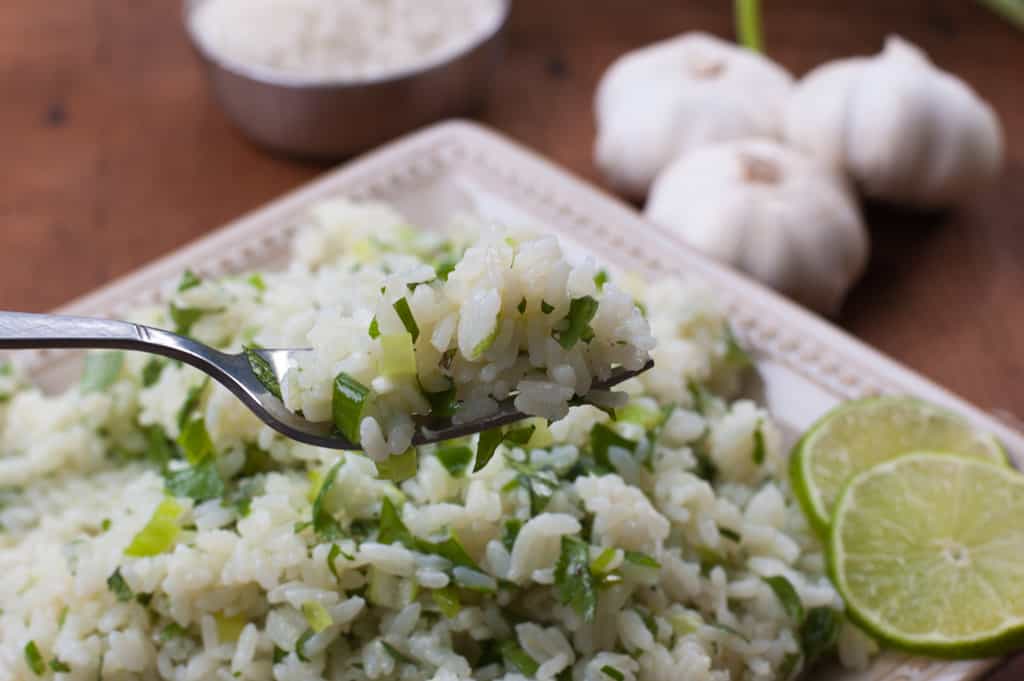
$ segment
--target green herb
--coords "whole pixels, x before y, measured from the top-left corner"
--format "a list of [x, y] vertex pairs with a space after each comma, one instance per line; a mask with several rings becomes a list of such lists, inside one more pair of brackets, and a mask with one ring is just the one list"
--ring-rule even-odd
[[162, 427], [158, 425], [153, 425], [145, 428], [144, 432], [147, 443], [146, 457], [163, 471], [166, 470], [168, 462], [175, 456], [173, 445], [167, 437]]
[[608, 665], [606, 665], [601, 668], [602, 672], [614, 681], [624, 681], [624, 674], [617, 669]]
[[624, 554], [624, 560], [634, 565], [647, 568], [656, 569], [660, 569], [661, 565], [658, 561], [651, 556], [641, 552], [627, 550]]
[[312, 504], [312, 525], [315, 533], [324, 541], [334, 541], [340, 539], [344, 534], [340, 525], [337, 520], [326, 507], [326, 499], [329, 492], [335, 482], [338, 471], [343, 464], [344, 460], [340, 458], [327, 472]]
[[403, 522], [396, 508], [390, 498], [385, 496], [382, 501], [379, 525], [378, 542], [384, 544], [400, 543], [413, 550], [417, 548], [415, 539]]
[[559, 600], [564, 604], [568, 604], [587, 622], [592, 622], [596, 614], [597, 600], [597, 592], [589, 565], [589, 548], [586, 542], [574, 537], [561, 536], [561, 554], [556, 564], [555, 575], [555, 583]]
[[382, 640], [381, 641], [382, 645], [390, 656], [397, 662], [414, 666], [418, 666], [416, 661], [409, 657], [387, 642]]
[[474, 453], [470, 447], [462, 445], [447, 445], [438, 447], [435, 455], [452, 477], [459, 477], [466, 473], [473, 459]]
[[135, 599], [137, 603], [138, 603], [144, 607], [148, 607], [153, 597], [152, 593], [141, 593], [136, 595]]
[[214, 454], [214, 446], [205, 424], [205, 420], [200, 416], [187, 421], [182, 429], [177, 442], [189, 463], [194, 464], [200, 463]]
[[503, 441], [513, 445], [523, 446], [527, 445], [537, 429], [536, 423], [531, 425], [515, 429], [511, 429], [505, 433]]
[[715, 628], [734, 636], [748, 643], [751, 642], [749, 638], [734, 628], [724, 624], [714, 622], [709, 625]]
[[80, 383], [81, 393], [102, 392], [111, 386], [117, 379], [122, 369], [124, 361], [124, 353], [120, 351], [91, 353], [86, 356], [84, 368]]
[[525, 297], [523, 297], [517, 307], [518, 312], [524, 315], [527, 307], [527, 301]]
[[421, 540], [416, 540], [416, 548], [422, 552], [438, 555], [448, 560], [455, 565], [469, 568], [475, 570], [479, 570], [478, 566], [465, 550], [454, 533], [449, 530], [449, 536], [443, 540], [436, 542]]
[[245, 349], [245, 354], [253, 373], [259, 382], [273, 395], [279, 399], [282, 399], [282, 395], [280, 385], [277, 377], [269, 361], [259, 354], [255, 349], [249, 347]]
[[541, 302], [541, 309], [542, 313], [546, 315], [551, 313], [554, 309], [554, 307], [545, 301], [543, 299]]
[[568, 324], [568, 328], [555, 334], [556, 339], [564, 349], [571, 349], [581, 340], [586, 341], [588, 336], [592, 337], [592, 330], [590, 324], [596, 314], [599, 305], [597, 300], [590, 296], [571, 299], [569, 312], [565, 319]]
[[337, 570], [335, 563], [336, 559], [341, 556], [350, 561], [354, 560], [355, 557], [343, 551], [337, 544], [333, 544], [327, 556], [327, 564], [330, 571], [332, 573], [336, 580], [340, 580], [340, 576]]
[[491, 459], [497, 447], [501, 442], [503, 438], [502, 428], [495, 428], [490, 430], [480, 433], [478, 440], [476, 458], [473, 470], [474, 473], [484, 468]]
[[283, 661], [287, 657], [289, 653], [275, 645], [272, 654], [272, 664], [276, 665]]
[[807, 668], [812, 666], [820, 657], [833, 648], [838, 638], [841, 624], [840, 617], [835, 611], [827, 607], [816, 607], [808, 611], [804, 620], [800, 627], [799, 635]]
[[124, 552], [125, 555], [133, 557], [149, 557], [161, 554], [172, 548], [180, 532], [180, 527], [178, 521], [184, 510], [174, 499], [164, 498], [156, 508], [147, 524], [136, 534]]
[[109, 530], [111, 526], [112, 522], [110, 518], [104, 518], [101, 522], [101, 532], [105, 532]]
[[618, 549], [609, 546], [590, 563], [590, 569], [593, 574], [603, 574], [608, 572], [610, 566], [618, 554]]
[[208, 457], [196, 465], [168, 474], [165, 479], [165, 490], [174, 497], [192, 498], [196, 503], [223, 496], [225, 491], [225, 486], [217, 468], [215, 461], [212, 457]]
[[766, 455], [766, 448], [765, 441], [762, 429], [762, 424], [760, 420], [753, 434], [753, 451], [752, 456], [755, 464], [760, 465], [764, 463]]
[[142, 371], [141, 378], [143, 387], [150, 387], [158, 382], [160, 376], [163, 370], [167, 365], [167, 360], [159, 357], [151, 357], [144, 366]]
[[442, 281], [447, 281], [450, 274], [456, 268], [457, 261], [453, 256], [449, 255], [445, 257], [435, 265], [436, 277]]
[[693, 408], [698, 414], [706, 416], [710, 404], [711, 396], [703, 385], [692, 379], [687, 379], [687, 389], [691, 398]]
[[66, 673], [71, 671], [70, 666], [56, 657], [50, 660], [49, 665], [50, 669], [55, 672], [61, 672]]
[[801, 653], [786, 653], [779, 668], [779, 675], [780, 681], [790, 681], [795, 677], [802, 658]]
[[406, 330], [412, 338], [413, 344], [417, 341], [420, 334], [420, 331], [407, 300], [404, 296], [392, 304], [394, 309]]
[[128, 602], [134, 597], [134, 593], [125, 581], [120, 572], [120, 568], [118, 568], [107, 578], [107, 584], [108, 588], [115, 596], [119, 602]]
[[180, 335], [188, 335], [195, 324], [209, 311], [197, 308], [182, 308], [172, 303], [170, 306], [170, 316], [175, 326], [175, 332]]
[[433, 393], [425, 393], [425, 397], [431, 406], [430, 412], [432, 416], [439, 418], [451, 418], [455, 413], [458, 407], [458, 401], [456, 398], [456, 391], [454, 387], [451, 387], [446, 390]]
[[667, 419], [668, 414], [660, 409], [652, 409], [635, 402], [631, 402], [626, 405], [615, 410], [615, 420], [630, 423], [634, 423], [642, 427], [646, 430], [652, 430], [663, 424]]
[[296, 643], [295, 653], [300, 661], [309, 663], [309, 659], [305, 654], [304, 649], [305, 645], [308, 641], [315, 633], [311, 629], [307, 629], [298, 639]]
[[391, 455], [382, 461], [376, 463], [378, 478], [394, 482], [401, 482], [414, 476], [418, 469], [418, 453], [416, 447], [411, 447], [399, 455]]
[[604, 269], [600, 269], [596, 274], [593, 279], [596, 286], [599, 291], [603, 290], [604, 285], [608, 282], [609, 278], [608, 272]]
[[228, 508], [233, 508], [239, 516], [243, 518], [249, 516], [251, 509], [251, 504], [253, 497], [260, 495], [264, 490], [262, 480], [255, 478], [249, 478], [240, 481], [231, 488], [224, 496], [222, 500], [222, 505]]
[[510, 553], [524, 522], [517, 518], [510, 518], [503, 524], [501, 536], [501, 542]]
[[204, 391], [209, 384], [209, 379], [206, 379], [198, 385], [189, 388], [184, 402], [177, 415], [177, 421], [179, 428], [184, 428], [187, 422], [198, 407]]
[[436, 589], [431, 592], [431, 597], [441, 612], [445, 617], [450, 619], [456, 617], [461, 610], [461, 603], [457, 589], [451, 586], [447, 586], [441, 589]]
[[69, 612], [69, 607], [65, 605], [61, 609], [58, 620], [58, 627], [59, 629], [63, 627], [65, 623], [67, 616]]
[[26, 662], [29, 667], [37, 676], [41, 676], [45, 673], [46, 667], [42, 657], [35, 642], [30, 640], [24, 647], [24, 654]]
[[779, 575], [762, 577], [762, 580], [771, 587], [787, 615], [796, 623], [801, 623], [804, 619], [804, 608], [798, 593], [791, 583], [785, 576]]
[[379, 328], [379, 323], [376, 317], [374, 315], [368, 328], [368, 336], [372, 339], [378, 338], [381, 334]]
[[691, 447], [696, 463], [694, 474], [700, 478], [710, 483], [714, 483], [718, 473], [717, 466], [711, 458], [707, 450], [707, 432], [702, 437], [692, 444]]
[[741, 540], [741, 535], [737, 532], [729, 528], [719, 526], [718, 529], [720, 534], [724, 537], [738, 544]]
[[530, 498], [531, 515], [536, 515], [543, 512], [559, 485], [558, 479], [549, 471], [539, 471], [526, 464], [520, 463], [506, 456], [506, 464], [519, 474], [504, 487], [503, 492], [518, 486], [528, 491]]
[[164, 627], [160, 632], [159, 637], [162, 642], [166, 642], [173, 639], [187, 635], [187, 630], [182, 627], [175, 622], [171, 622]]
[[247, 276], [246, 283], [247, 283], [261, 293], [265, 292], [267, 288], [265, 281], [262, 275], [258, 273], [254, 273]]
[[362, 419], [370, 399], [370, 390], [346, 372], [340, 372], [333, 383], [332, 413], [335, 426], [353, 444], [359, 443], [359, 430]]
[[177, 292], [182, 292], [200, 285], [203, 281], [189, 269], [186, 269], [183, 273], [177, 288]]
[[731, 325], [725, 323], [725, 336], [726, 348], [724, 356], [724, 361], [731, 366], [738, 368], [745, 368], [753, 365], [753, 360], [737, 339]]
[[735, 0], [737, 43], [755, 52], [763, 52], [763, 41], [762, 37], [759, 0]]
[[590, 435], [590, 450], [596, 464], [610, 470], [615, 470], [609, 458], [609, 449], [614, 446], [624, 449], [630, 452], [635, 452], [638, 443], [623, 437], [611, 428], [603, 423], [597, 423], [592, 429]]
[[539, 668], [539, 664], [513, 641], [509, 640], [504, 642], [500, 646], [500, 651], [506, 666], [513, 668], [525, 676], [531, 678], [535, 676]]
[[333, 624], [333, 620], [323, 604], [317, 601], [311, 600], [302, 603], [301, 609], [306, 620], [312, 630], [316, 633], [322, 632]]

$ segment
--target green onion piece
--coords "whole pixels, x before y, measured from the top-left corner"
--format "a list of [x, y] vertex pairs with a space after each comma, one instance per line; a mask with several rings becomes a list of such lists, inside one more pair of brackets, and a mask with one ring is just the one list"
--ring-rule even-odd
[[333, 624], [333, 620], [324, 606], [320, 602], [311, 600], [302, 603], [301, 609], [306, 620], [311, 629], [316, 633], [322, 632]]
[[799, 636], [804, 654], [806, 665], [809, 668], [823, 655], [834, 647], [838, 639], [841, 623], [840, 614], [827, 607], [816, 607], [808, 611], [799, 631]]
[[260, 273], [252, 273], [246, 279], [246, 283], [247, 283], [261, 293], [265, 292], [267, 288], [264, 278]]
[[338, 471], [344, 462], [344, 458], [340, 458], [328, 471], [318, 491], [312, 506], [312, 525], [315, 533], [324, 541], [334, 541], [342, 537], [343, 531], [337, 520], [326, 507], [326, 498], [335, 482]]
[[347, 373], [341, 372], [336, 377], [333, 385], [332, 408], [333, 421], [338, 430], [351, 442], [356, 445], [359, 441], [359, 428], [370, 399], [370, 390]]
[[24, 647], [24, 654], [26, 662], [29, 667], [37, 676], [41, 676], [45, 673], [46, 667], [42, 657], [35, 642], [30, 640]]
[[411, 447], [399, 455], [391, 455], [386, 459], [376, 463], [378, 478], [395, 482], [401, 482], [415, 475], [418, 469], [418, 453], [415, 447]]
[[55, 657], [49, 661], [49, 667], [52, 671], [57, 672], [61, 672], [66, 673], [72, 671], [69, 665]]
[[607, 572], [609, 567], [616, 557], [618, 550], [612, 546], [604, 550], [598, 557], [592, 560], [590, 564], [590, 571], [596, 574], [602, 574]]
[[214, 617], [217, 629], [218, 640], [222, 643], [236, 643], [249, 620], [243, 615], [228, 616], [221, 613], [215, 613]]
[[763, 52], [763, 44], [760, 13], [759, 0], [736, 0], [735, 5], [737, 38], [741, 45], [755, 52]]
[[804, 608], [798, 593], [789, 580], [784, 575], [774, 575], [776, 576], [764, 577], [761, 579], [771, 587], [787, 615], [795, 622], [800, 623], [804, 621]]
[[214, 445], [205, 425], [205, 420], [199, 416], [186, 422], [178, 438], [178, 444], [181, 448], [187, 461], [191, 464], [196, 464], [214, 455]]
[[374, 316], [368, 328], [368, 334], [371, 339], [377, 339], [381, 334], [379, 328], [379, 324], [376, 316]]
[[178, 521], [184, 510], [174, 499], [164, 498], [156, 508], [147, 524], [136, 534], [124, 552], [129, 557], [149, 557], [161, 554], [172, 548], [180, 532], [180, 527]]
[[470, 464], [473, 459], [474, 453], [470, 447], [462, 445], [445, 445], [438, 448], [435, 455], [452, 477], [461, 477], [468, 469]]
[[120, 568], [118, 568], [107, 578], [107, 584], [108, 588], [115, 596], [119, 602], [127, 602], [133, 600], [134, 594], [130, 587], [128, 586], [120, 572]]
[[625, 676], [622, 672], [615, 668], [609, 665], [606, 665], [600, 668], [603, 673], [614, 681], [624, 681]]
[[402, 297], [393, 303], [393, 307], [406, 330], [412, 338], [413, 344], [417, 341], [420, 334], [419, 328], [406, 298]]
[[101, 392], [112, 386], [121, 372], [124, 361], [124, 353], [120, 351], [91, 353], [86, 356], [84, 368], [80, 383], [81, 393]]
[[389, 497], [383, 497], [379, 525], [378, 542], [384, 544], [400, 543], [411, 549], [416, 550], [417, 546], [416, 540], [403, 522], [395, 506]]
[[200, 285], [203, 281], [189, 269], [186, 269], [183, 273], [177, 288], [177, 292], [182, 292]]
[[608, 272], [604, 269], [600, 269], [594, 277], [594, 282], [596, 286], [599, 291], [603, 290], [604, 285], [608, 282], [609, 278]]
[[451, 586], [448, 586], [441, 589], [436, 589], [431, 592], [431, 596], [434, 602], [445, 617], [450, 619], [456, 617], [461, 610], [461, 602], [459, 597], [458, 590]]
[[593, 333], [589, 325], [595, 316], [599, 305], [597, 300], [589, 296], [572, 299], [569, 312], [565, 319], [568, 323], [568, 328], [555, 334], [557, 342], [565, 349], [571, 349], [581, 340], [585, 341], [587, 336]]
[[245, 348], [245, 353], [253, 373], [262, 385], [273, 395], [279, 399], [282, 399], [282, 395], [280, 385], [277, 377], [269, 361], [259, 354], [252, 348]]
[[651, 556], [642, 552], [626, 550], [624, 554], [624, 560], [634, 565], [647, 568], [656, 569], [660, 569], [661, 565], [658, 561]]
[[500, 646], [500, 651], [506, 666], [517, 670], [526, 677], [531, 678], [535, 676], [539, 668], [539, 664], [512, 640], [504, 641]]
[[143, 367], [141, 377], [142, 387], [150, 387], [158, 382], [160, 376], [168, 361], [160, 357], [151, 357]]
[[596, 464], [610, 470], [615, 470], [609, 458], [609, 451], [611, 447], [618, 447], [634, 453], [638, 443], [623, 437], [611, 428], [601, 422], [593, 426], [590, 435], [590, 450]]
[[212, 457], [208, 457], [196, 465], [168, 474], [165, 479], [165, 490], [174, 497], [190, 498], [198, 502], [204, 501], [222, 496], [225, 490], [225, 486], [217, 468], [215, 461]]
[[564, 604], [570, 605], [586, 622], [592, 622], [596, 614], [597, 600], [597, 591], [594, 579], [589, 567], [589, 547], [586, 542], [574, 537], [561, 536], [561, 553], [556, 564], [555, 575], [555, 582], [558, 598]]
[[309, 639], [316, 633], [310, 629], [306, 629], [298, 639], [296, 643], [295, 653], [301, 662], [309, 662], [309, 658], [306, 656], [304, 648]]
[[753, 448], [752, 457], [755, 464], [760, 465], [764, 463], [766, 456], [766, 448], [765, 441], [762, 429], [763, 423], [759, 420], [758, 424], [753, 434]]
[[384, 335], [380, 337], [381, 351], [378, 363], [379, 371], [382, 375], [392, 377], [415, 376], [417, 372], [415, 351], [410, 335], [404, 333]]
[[546, 315], [551, 313], [554, 309], [554, 307], [545, 301], [543, 299], [541, 302], [541, 309], [542, 313]]
[[497, 447], [501, 442], [503, 438], [503, 434], [501, 428], [496, 428], [480, 433], [478, 440], [476, 458], [473, 472], [475, 473], [484, 468], [491, 459]]

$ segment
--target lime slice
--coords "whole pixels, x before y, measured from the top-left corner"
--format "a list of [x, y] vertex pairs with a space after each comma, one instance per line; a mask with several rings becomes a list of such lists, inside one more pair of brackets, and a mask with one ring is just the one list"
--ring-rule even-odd
[[942, 453], [913, 453], [877, 465], [853, 478], [838, 501], [828, 548], [830, 573], [852, 619], [883, 641], [907, 651], [951, 658], [977, 657], [1004, 653], [1024, 643], [1024, 477], [1010, 468]]
[[804, 435], [794, 448], [790, 461], [790, 476], [793, 489], [812, 525], [822, 537], [827, 536], [832, 510], [842, 488], [852, 476], [877, 464], [910, 451], [942, 451], [1007, 465], [1006, 454], [994, 436], [975, 431], [965, 419], [952, 412], [926, 402], [908, 397], [895, 396], [864, 399], [842, 404], [819, 419]]

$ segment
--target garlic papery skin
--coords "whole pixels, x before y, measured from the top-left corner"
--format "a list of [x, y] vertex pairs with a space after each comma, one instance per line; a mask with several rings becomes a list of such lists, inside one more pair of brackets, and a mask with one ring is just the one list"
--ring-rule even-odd
[[688, 33], [627, 53], [614, 62], [602, 76], [595, 98], [597, 133], [594, 161], [616, 190], [633, 198], [644, 198], [656, 175], [678, 154], [708, 143], [748, 137], [780, 137], [784, 105], [793, 87], [793, 78], [785, 69], [763, 56], [703, 33]]
[[834, 61], [815, 68], [798, 83], [785, 111], [785, 137], [788, 143], [845, 169], [866, 196], [925, 209], [947, 207], [963, 200], [998, 174], [1003, 159], [1003, 137], [999, 121], [991, 107], [960, 79], [935, 67], [921, 50], [901, 38], [891, 36], [879, 55]]
[[678, 158], [655, 181], [645, 209], [645, 216], [681, 237], [694, 248], [751, 276], [812, 309], [830, 316], [837, 313], [848, 290], [865, 269], [869, 251], [869, 238], [854, 196], [843, 176], [829, 166], [771, 140], [740, 140], [702, 147]]

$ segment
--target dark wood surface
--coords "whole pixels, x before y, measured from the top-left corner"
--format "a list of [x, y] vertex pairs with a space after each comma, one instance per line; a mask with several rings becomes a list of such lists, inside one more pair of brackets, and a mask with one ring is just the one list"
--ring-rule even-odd
[[[327, 167], [274, 158], [249, 144], [228, 123], [210, 97], [180, 24], [180, 4], [171, 0], [40, 2], [36, 0], [0, 2], [0, 141], [4, 167], [0, 174], [0, 308], [44, 311], [96, 287], [198, 237], [210, 229], [316, 176]], [[921, 216], [873, 206], [866, 211], [874, 240], [871, 268], [848, 302], [838, 323], [866, 341], [984, 407], [1024, 416], [1024, 198], [1024, 34], [969, 0], [867, 0], [824, 3], [817, 0], [773, 0], [764, 4], [768, 52], [798, 75], [827, 59], [876, 51], [887, 34], [898, 32], [924, 48], [942, 66], [962, 76], [995, 106], [1003, 122], [1008, 148], [1006, 168], [998, 183], [952, 214]], [[591, 162], [593, 89], [602, 70], [621, 52], [682, 31], [699, 29], [731, 37], [730, 3], [720, 0], [516, 0], [510, 27], [508, 53], [481, 119], [591, 180], [601, 183]], [[997, 675], [998, 681], [1024, 679], [1023, 661]]]

